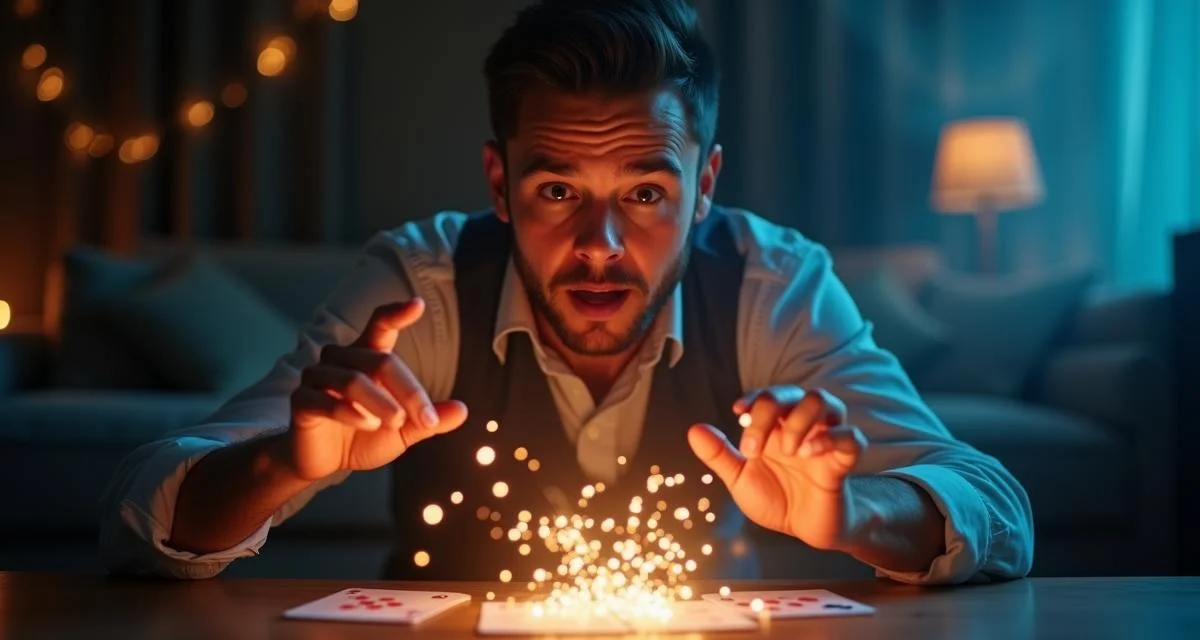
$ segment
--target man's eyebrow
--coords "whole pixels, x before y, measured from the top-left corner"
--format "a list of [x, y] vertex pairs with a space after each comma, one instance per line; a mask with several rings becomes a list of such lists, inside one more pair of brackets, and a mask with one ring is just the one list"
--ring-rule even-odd
[[667, 156], [652, 156], [632, 161], [624, 165], [621, 170], [623, 174], [628, 174], [643, 175], [661, 172], [670, 174], [677, 178], [682, 178], [682, 169], [679, 164], [674, 158]]
[[559, 160], [543, 154], [534, 154], [524, 165], [520, 173], [520, 178], [524, 178], [530, 175], [541, 172], [549, 173], [567, 177], [573, 176], [577, 174], [577, 168], [571, 163], [567, 161]]

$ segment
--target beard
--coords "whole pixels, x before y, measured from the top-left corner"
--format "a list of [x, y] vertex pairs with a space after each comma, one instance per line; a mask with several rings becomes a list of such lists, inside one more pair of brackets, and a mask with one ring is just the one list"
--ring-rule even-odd
[[[591, 356], [608, 356], [623, 353], [643, 338], [685, 274], [690, 256], [693, 232], [696, 225], [693, 221], [687, 232], [682, 249], [669, 266], [660, 284], [651, 291], [644, 278], [619, 266], [608, 267], [602, 274], [596, 274], [585, 264], [580, 262], [556, 274], [545, 287], [540, 281], [518, 243], [513, 243], [514, 263], [534, 312], [543, 317], [565, 347], [578, 355]], [[642, 293], [646, 303], [630, 326], [621, 332], [614, 332], [606, 327], [604, 322], [592, 322], [590, 327], [582, 331], [575, 331], [569, 326], [564, 313], [552, 303], [549, 292], [568, 286], [582, 284], [617, 284], [630, 286]]]

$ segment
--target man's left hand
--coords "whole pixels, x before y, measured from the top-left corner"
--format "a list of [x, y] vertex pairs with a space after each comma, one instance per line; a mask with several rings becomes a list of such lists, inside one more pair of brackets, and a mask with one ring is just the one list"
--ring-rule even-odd
[[735, 502], [747, 518], [761, 526], [795, 537], [817, 549], [844, 549], [856, 526], [847, 479], [867, 445], [865, 437], [858, 428], [845, 424], [846, 408], [840, 400], [820, 390], [807, 390], [784, 384], [752, 392], [735, 402], [734, 414], [750, 417], [743, 431], [739, 451], [713, 426], [701, 423], [692, 427], [688, 435], [689, 443], [695, 453], [727, 486]]

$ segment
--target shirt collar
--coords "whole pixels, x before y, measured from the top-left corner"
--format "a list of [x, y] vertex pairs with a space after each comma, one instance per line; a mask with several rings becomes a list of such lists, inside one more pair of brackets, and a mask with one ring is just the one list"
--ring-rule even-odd
[[[511, 258], [507, 265], [502, 286], [493, 338], [493, 350], [501, 363], [505, 363], [509, 333], [520, 331], [528, 333], [536, 351], [541, 352], [542, 346], [536, 338], [537, 334], [536, 325], [530, 302]], [[661, 310], [647, 338], [658, 347], [649, 352], [656, 363], [663, 354], [669, 342], [671, 347], [669, 364], [673, 367], [683, 355], [683, 320], [682, 287], [681, 282], [675, 288]]]

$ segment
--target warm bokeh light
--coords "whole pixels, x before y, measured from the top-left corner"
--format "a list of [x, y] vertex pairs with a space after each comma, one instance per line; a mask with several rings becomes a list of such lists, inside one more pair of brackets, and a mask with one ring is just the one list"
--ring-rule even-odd
[[247, 99], [247, 91], [245, 86], [239, 82], [231, 82], [222, 89], [221, 96], [221, 101], [223, 105], [229, 108], [236, 108], [241, 106]]
[[294, 17], [298, 20], [304, 20], [313, 17], [320, 9], [320, 0], [295, 0], [293, 8]]
[[331, 0], [329, 7], [329, 14], [331, 18], [337, 21], [347, 21], [351, 19], [356, 15], [358, 8], [358, 0]]
[[626, 456], [621, 455], [623, 456], [618, 456], [617, 461], [618, 465], [624, 465], [628, 462]]
[[14, 10], [17, 16], [23, 18], [31, 17], [37, 13], [41, 4], [39, 0], [16, 0], [14, 4]]
[[426, 523], [430, 525], [437, 525], [443, 520], [444, 514], [443, 510], [438, 504], [428, 504], [423, 511], [423, 518]]
[[144, 161], [154, 156], [158, 149], [159, 142], [157, 136], [153, 134], [147, 134], [133, 138], [129, 138], [122, 143], [117, 155], [123, 163], [130, 164]]
[[523, 447], [518, 447], [514, 452], [514, 458], [518, 461], [524, 461], [528, 456], [528, 451]]
[[67, 127], [64, 138], [67, 145], [71, 150], [82, 152], [88, 150], [95, 138], [95, 133], [92, 127], [80, 122], [75, 122]]
[[741, 427], [746, 428], [750, 427], [752, 424], [752, 416], [748, 413], [742, 413], [738, 418], [738, 422]]
[[495, 450], [488, 446], [482, 446], [477, 450], [476, 459], [479, 464], [485, 466], [492, 464], [495, 460], [496, 456]]
[[271, 39], [259, 54], [257, 62], [257, 69], [262, 76], [272, 77], [280, 75], [285, 69], [290, 60], [295, 56], [296, 46], [294, 40], [286, 36], [279, 36]]
[[713, 475], [706, 473], [702, 475], [701, 480], [702, 483], [707, 485], [713, 483]]
[[22, 55], [22, 66], [26, 69], [31, 70], [39, 67], [44, 64], [47, 58], [47, 52], [44, 46], [40, 44], [30, 44], [24, 51]]
[[196, 128], [203, 127], [211, 122], [215, 113], [215, 109], [213, 104], [206, 100], [198, 100], [187, 106], [184, 111], [184, 121], [189, 125]]
[[38, 82], [37, 91], [37, 96], [40, 101], [46, 102], [51, 101], [59, 97], [62, 93], [65, 86], [65, 79], [62, 70], [56, 67], [52, 67], [44, 70]]
[[92, 140], [88, 148], [88, 154], [94, 158], [100, 158], [108, 154], [112, 149], [114, 145], [114, 139], [110, 134], [104, 133], [98, 133]]
[[452, 503], [457, 505], [462, 503], [464, 499], [463, 493], [459, 491], [456, 491], [451, 494], [450, 499]]
[[495, 420], [489, 420], [486, 424], [486, 430], [489, 432], [495, 432], [498, 430], [499, 426], [498, 422]]
[[510, 570], [505, 569], [499, 573], [499, 577], [500, 581], [505, 583], [510, 582], [512, 578], [512, 574]]
[[509, 492], [508, 484], [502, 481], [499, 481], [493, 484], [492, 491], [494, 496], [498, 498], [503, 498], [507, 496]]
[[536, 459], [531, 459], [528, 463], [528, 467], [530, 471], [537, 471], [540, 467], [540, 462]]
[[429, 553], [425, 551], [421, 550], [416, 552], [413, 559], [415, 565], [419, 567], [423, 567], [427, 566], [430, 562], [431, 558]]
[[5, 300], [0, 300], [0, 330], [7, 328], [11, 322], [12, 313], [11, 312], [11, 306]]

